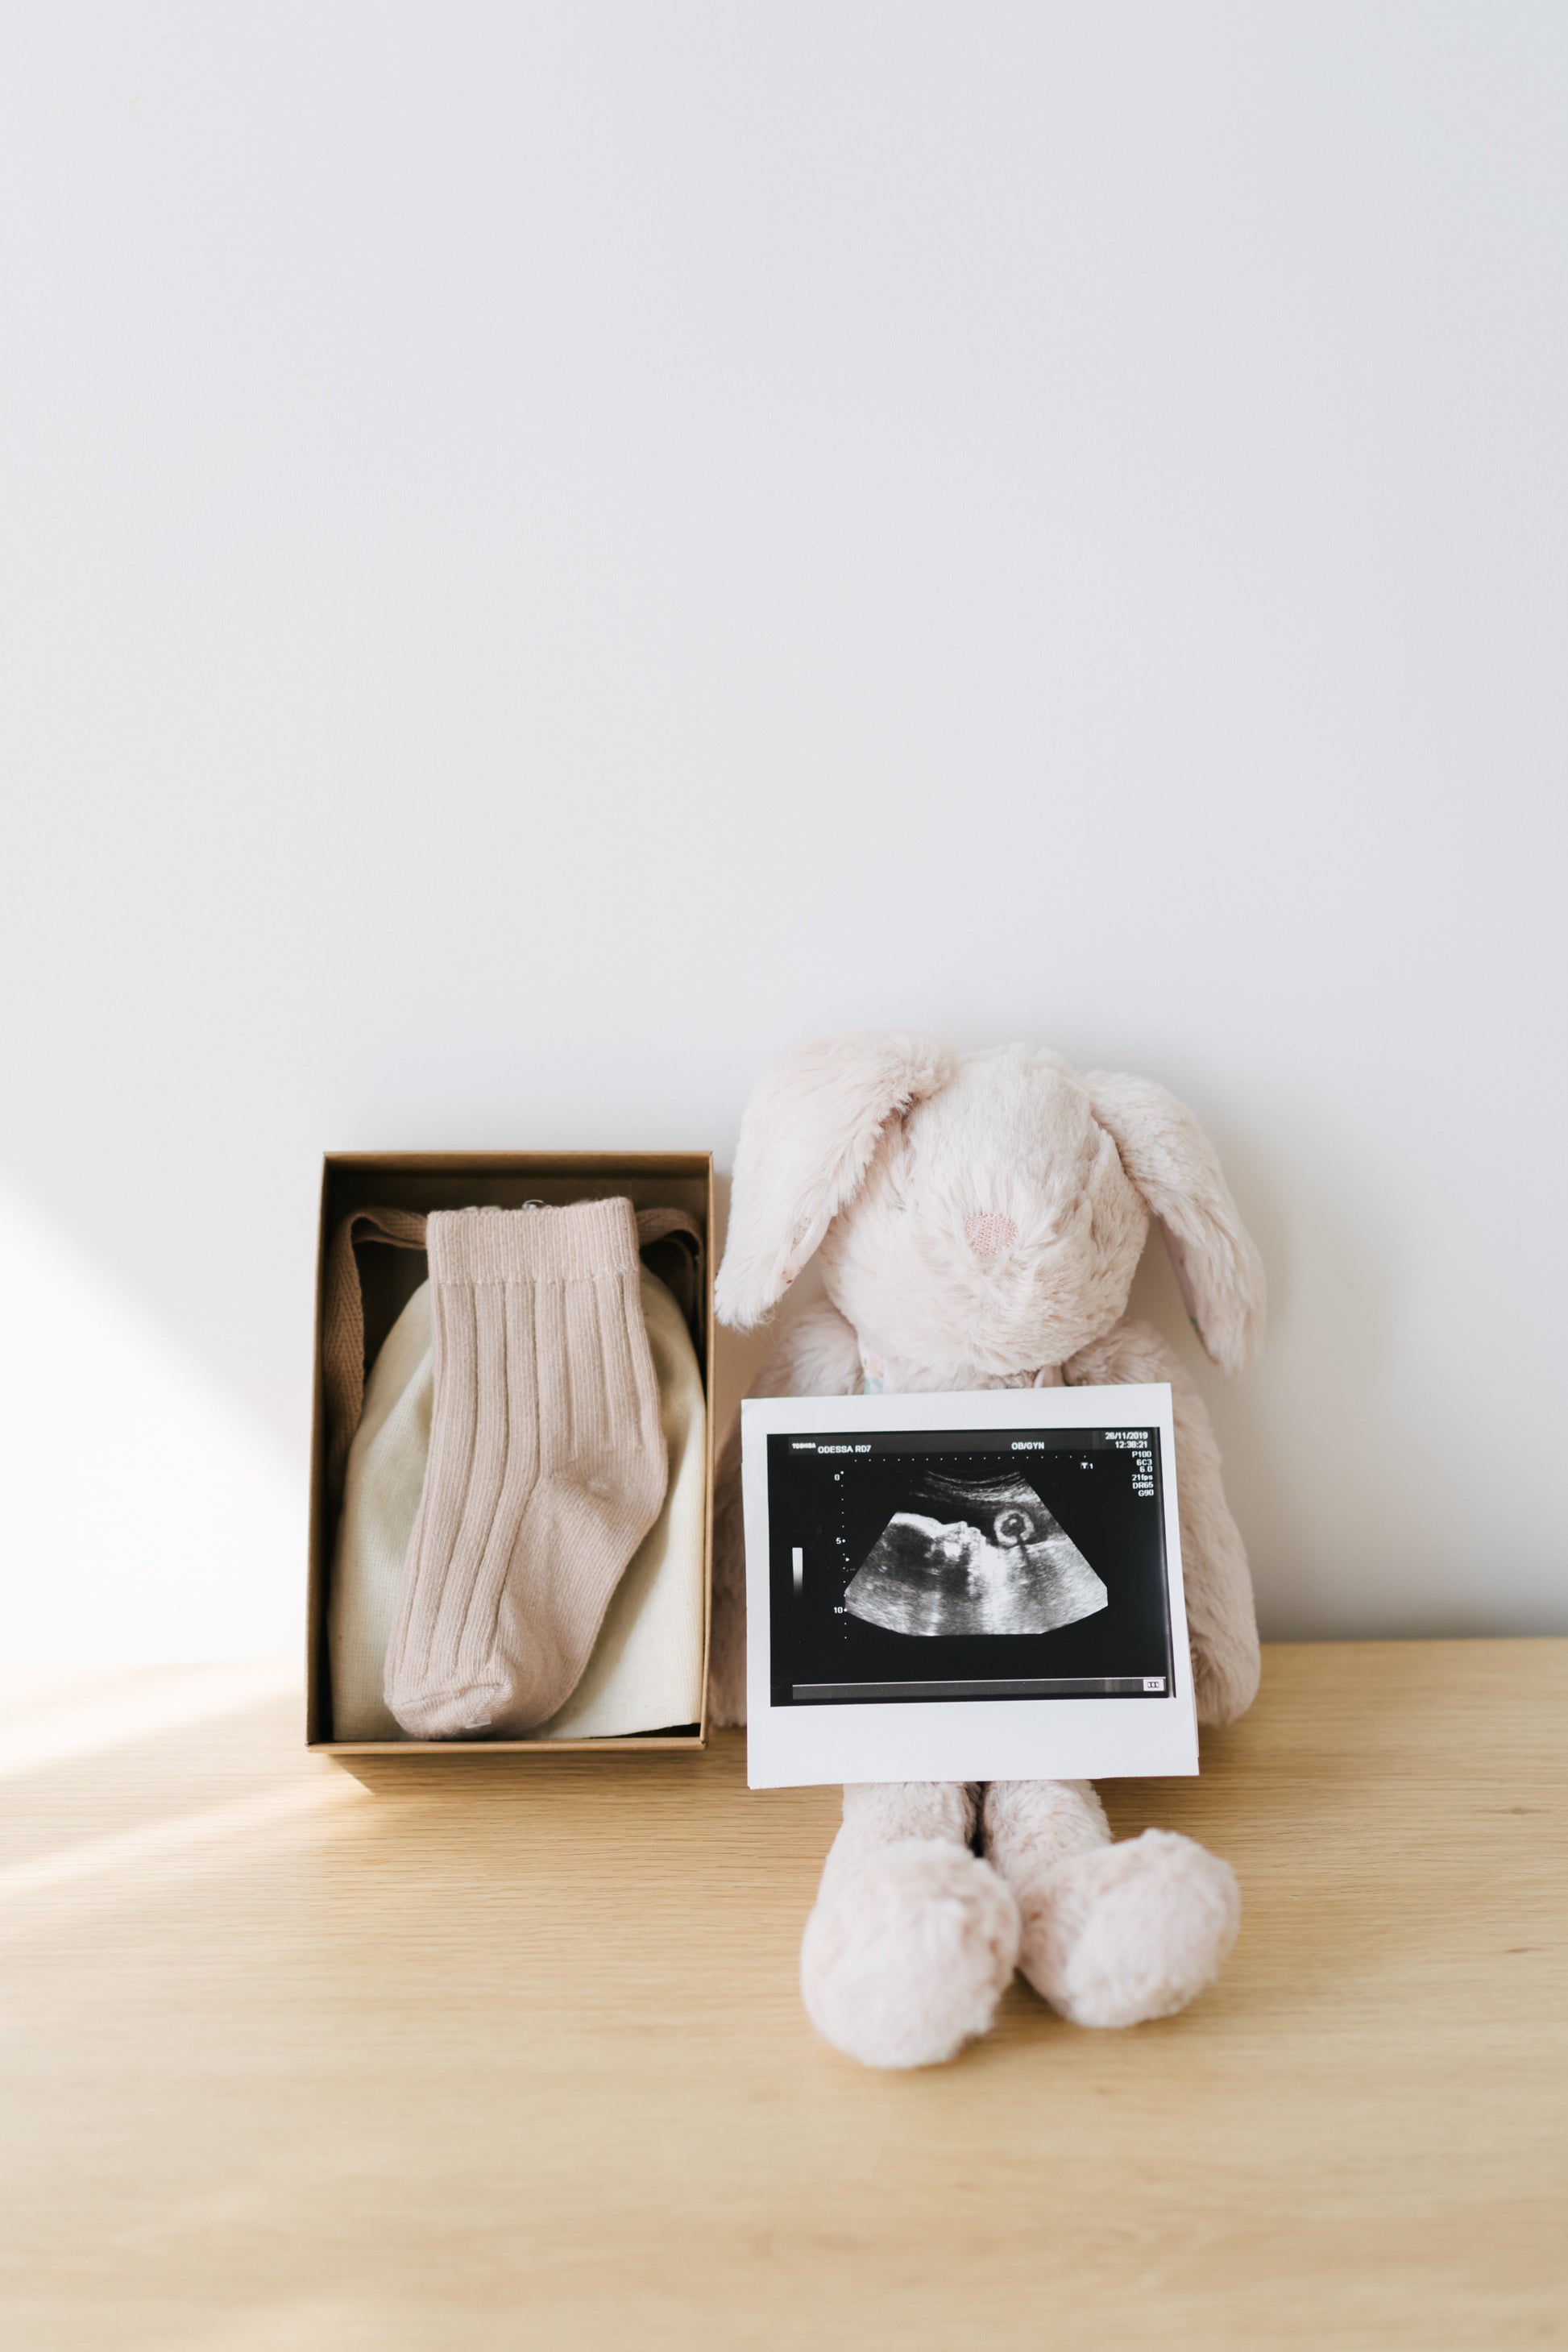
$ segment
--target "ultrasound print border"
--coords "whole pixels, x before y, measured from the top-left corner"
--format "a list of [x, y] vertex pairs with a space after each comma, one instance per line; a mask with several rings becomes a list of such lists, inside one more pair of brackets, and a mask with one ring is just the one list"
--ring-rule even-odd
[[[1172, 1399], [1169, 1385], [949, 1392], [843, 1398], [747, 1399], [742, 1407], [748, 1644], [748, 1781], [754, 1788], [888, 1781], [1191, 1776], [1198, 1771], [1197, 1731], [1183, 1591]], [[1089, 1696], [905, 1698], [884, 1690], [876, 1703], [788, 1706], [773, 1704], [767, 1440], [772, 1434], [876, 1434], [1007, 1429], [1047, 1434], [1079, 1428], [1157, 1428], [1161, 1441], [1161, 1488], [1172, 1672], [1165, 1692]]]

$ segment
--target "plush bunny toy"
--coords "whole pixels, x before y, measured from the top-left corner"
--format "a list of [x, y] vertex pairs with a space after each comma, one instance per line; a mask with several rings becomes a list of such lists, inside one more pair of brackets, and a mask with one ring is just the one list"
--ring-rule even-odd
[[[765, 1362], [756, 1393], [803, 1396], [1168, 1381], [1173, 1396], [1185, 1598], [1200, 1722], [1221, 1725], [1242, 1714], [1257, 1692], [1259, 1659], [1247, 1560], [1224, 1499], [1211, 1425], [1188, 1374], [1167, 1343], [1124, 1312], [1152, 1213], [1161, 1223], [1187, 1306], [1208, 1354], [1227, 1371], [1241, 1368], [1261, 1336], [1263, 1273], [1208, 1142], [1189, 1111], [1161, 1087], [1131, 1076], [1074, 1073], [1058, 1056], [1016, 1045], [956, 1057], [924, 1036], [875, 1033], [796, 1050], [764, 1075], [746, 1108], [736, 1157], [729, 1240], [715, 1294], [722, 1320], [745, 1329], [767, 1315], [818, 1250], [828, 1297], [795, 1316]], [[940, 2063], [987, 2026], [1016, 1967], [1062, 2016], [1083, 2025], [1119, 2026], [1174, 2013], [1213, 1979], [1236, 1937], [1239, 1899], [1231, 1868], [1186, 1838], [1156, 1829], [1116, 1845], [1089, 1783], [1038, 1781], [966, 1786], [928, 1782], [850, 1787], [802, 1948], [802, 1986], [808, 2014], [828, 2041], [868, 2064], [893, 2067]], [[719, 1724], [744, 1722], [744, 1595], [738, 1430], [720, 1465], [710, 1707]]]

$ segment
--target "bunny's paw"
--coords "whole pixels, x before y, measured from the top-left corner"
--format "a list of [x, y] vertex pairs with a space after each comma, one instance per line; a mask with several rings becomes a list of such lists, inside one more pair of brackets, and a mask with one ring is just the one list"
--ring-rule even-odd
[[1239, 1921], [1239, 1891], [1231, 1867], [1186, 1837], [1153, 1828], [1121, 1843], [1102, 1845], [1061, 1864], [1030, 1889], [1023, 1904], [1020, 1967], [1034, 1989], [1062, 2015], [1080, 2026], [1120, 2027], [1174, 2014], [1213, 1981], [1235, 1941]]
[[1015, 1897], [991, 1867], [963, 1846], [939, 1840], [903, 1840], [881, 1849], [815, 1908], [806, 1926], [800, 1959], [804, 2002], [814, 2025], [835, 2047], [868, 2066], [902, 2069], [942, 2063], [986, 2029], [1016, 1964], [1021, 1923]]
[[1222, 1644], [1193, 1643], [1191, 1654], [1194, 1672], [1196, 1712], [1200, 1725], [1215, 1727], [1229, 1725], [1245, 1714], [1256, 1698], [1260, 1677], [1260, 1653], [1255, 1633], [1233, 1637]]

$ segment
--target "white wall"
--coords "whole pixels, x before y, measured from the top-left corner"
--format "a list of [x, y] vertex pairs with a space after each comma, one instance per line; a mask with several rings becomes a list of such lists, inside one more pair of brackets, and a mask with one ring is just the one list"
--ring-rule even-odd
[[[819, 5], [117, 4], [8, 11], [0, 61], [0, 445], [7, 811], [2, 892], [7, 1640], [12, 1654], [267, 1654], [298, 1642], [314, 1181], [323, 1146], [713, 1144], [726, 1161], [752, 1076], [787, 1041], [861, 1023], [931, 1024], [962, 1045], [1019, 1036], [1159, 1076], [1192, 1100], [1218, 1142], [1274, 1281], [1271, 1349], [1241, 1384], [1207, 1380], [1269, 1630], [1279, 1634], [1568, 1629], [1561, 1474], [1562, 982], [1568, 16], [1558, 5]], [[1181, 1326], [1163, 1264], [1142, 1286]]]

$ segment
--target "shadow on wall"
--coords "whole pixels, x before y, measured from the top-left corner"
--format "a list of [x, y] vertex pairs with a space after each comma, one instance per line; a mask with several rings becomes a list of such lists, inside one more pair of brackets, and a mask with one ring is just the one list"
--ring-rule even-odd
[[216, 1373], [182, 1348], [103, 1265], [8, 1188], [0, 1192], [0, 1297], [5, 1301], [6, 1345], [0, 1352], [0, 1420], [7, 1474], [7, 1659], [103, 1664], [298, 1655], [301, 1644], [305, 1511], [304, 1467]]

